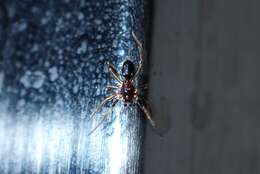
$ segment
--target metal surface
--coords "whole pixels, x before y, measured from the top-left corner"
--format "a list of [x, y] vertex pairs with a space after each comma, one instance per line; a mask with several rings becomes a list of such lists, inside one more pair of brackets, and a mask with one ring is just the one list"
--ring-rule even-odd
[[138, 50], [130, 32], [134, 31], [140, 40], [143, 41], [143, 4], [141, 0], [86, 0], [76, 1], [72, 0], [54, 1], [11, 1], [1, 2], [1, 28], [1, 36], [0, 105], [0, 173], [78, 173], [101, 174], [130, 174], [139, 173], [140, 167], [139, 163], [143, 132], [142, 119], [136, 106], [123, 107], [122, 103], [118, 103], [112, 113], [100, 127], [88, 137], [88, 133], [102, 120], [102, 115], [111, 105], [106, 105], [103, 111], [96, 115], [95, 119], [89, 120], [89, 116], [106, 95], [105, 86], [113, 81], [105, 66], [106, 61], [113, 62], [119, 71], [122, 63], [127, 59], [138, 62]]

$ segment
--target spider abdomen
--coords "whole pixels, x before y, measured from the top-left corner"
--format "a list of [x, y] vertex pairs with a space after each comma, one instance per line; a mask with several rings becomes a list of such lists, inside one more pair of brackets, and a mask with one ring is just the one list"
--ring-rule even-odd
[[125, 80], [122, 85], [121, 90], [121, 94], [125, 102], [132, 102], [133, 99], [135, 95], [135, 88], [131, 80]]

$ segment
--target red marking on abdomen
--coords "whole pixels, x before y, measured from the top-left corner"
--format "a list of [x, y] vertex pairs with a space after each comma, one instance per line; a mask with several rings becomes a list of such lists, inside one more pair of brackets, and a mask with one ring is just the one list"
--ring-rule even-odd
[[123, 83], [121, 90], [121, 95], [122, 95], [125, 102], [131, 102], [133, 100], [135, 93], [135, 88], [131, 80], [125, 80]]

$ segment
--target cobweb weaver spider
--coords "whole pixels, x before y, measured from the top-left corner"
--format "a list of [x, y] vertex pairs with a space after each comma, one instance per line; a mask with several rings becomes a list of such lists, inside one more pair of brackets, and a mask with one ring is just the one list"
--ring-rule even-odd
[[[124, 102], [124, 106], [126, 106], [130, 103], [134, 103], [137, 104], [140, 109], [144, 112], [146, 117], [150, 122], [153, 127], [155, 127], [155, 123], [152, 119], [151, 114], [151, 110], [149, 105], [145, 100], [145, 99], [141, 97], [139, 92], [137, 88], [135, 87], [134, 80], [137, 78], [141, 71], [143, 67], [143, 47], [141, 43], [133, 32], [132, 31], [132, 35], [135, 41], [138, 46], [139, 54], [139, 64], [137, 70], [135, 70], [135, 66], [133, 62], [129, 60], [127, 60], [123, 63], [121, 71], [121, 74], [119, 74], [115, 67], [112, 63], [108, 62], [106, 64], [108, 68], [109, 71], [117, 82], [117, 84], [115, 85], [108, 85], [106, 88], [109, 90], [115, 89], [116, 91], [113, 92], [111, 96], [106, 97], [91, 115], [90, 118], [92, 118], [95, 114], [101, 110], [101, 109], [107, 102], [112, 101], [112, 105], [109, 111], [107, 112], [111, 112], [113, 108], [120, 100]], [[106, 118], [106, 116], [109, 114], [105, 114], [103, 118], [100, 122], [89, 134], [89, 135], [95, 131], [102, 123]], [[140, 88], [146, 89], [148, 85], [145, 85]]]

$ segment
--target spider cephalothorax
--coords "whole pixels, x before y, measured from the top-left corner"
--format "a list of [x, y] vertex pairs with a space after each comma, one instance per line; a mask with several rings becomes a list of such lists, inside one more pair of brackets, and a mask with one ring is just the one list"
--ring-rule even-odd
[[[119, 100], [123, 101], [125, 106], [127, 106], [129, 102], [130, 103], [136, 103], [141, 109], [145, 114], [148, 120], [151, 122], [152, 126], [155, 126], [155, 124], [151, 117], [150, 109], [146, 101], [141, 97], [139, 92], [134, 83], [134, 81], [139, 74], [143, 67], [143, 59], [142, 52], [143, 48], [141, 42], [139, 41], [134, 33], [132, 33], [133, 37], [135, 40], [138, 46], [139, 54], [140, 61], [139, 62], [138, 68], [136, 69], [134, 64], [132, 61], [128, 60], [124, 61], [123, 66], [122, 64], [121, 74], [119, 74], [115, 67], [112, 63], [108, 62], [107, 63], [108, 69], [117, 82], [117, 84], [115, 85], [109, 85], [108, 84], [107, 89], [115, 89], [116, 91], [102, 101], [102, 102], [96, 109], [92, 114], [91, 117], [95, 115], [108, 101], [112, 101], [112, 105], [111, 110], [116, 104]], [[91, 131], [91, 133], [102, 123], [105, 118], [105, 116], [102, 121]]]
[[129, 60], [127, 60], [123, 63], [121, 71], [122, 75], [125, 79], [125, 80], [129, 80], [134, 77], [136, 71], [135, 70], [135, 66], [133, 62]]

